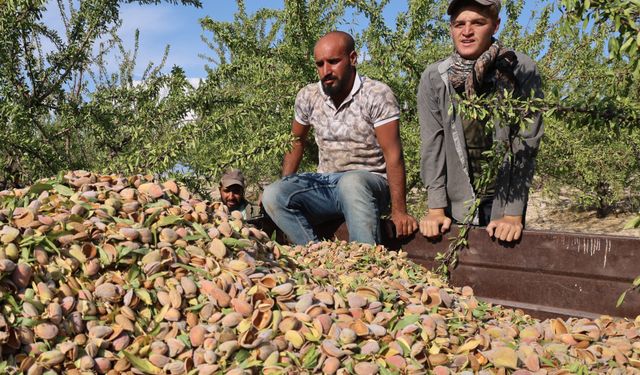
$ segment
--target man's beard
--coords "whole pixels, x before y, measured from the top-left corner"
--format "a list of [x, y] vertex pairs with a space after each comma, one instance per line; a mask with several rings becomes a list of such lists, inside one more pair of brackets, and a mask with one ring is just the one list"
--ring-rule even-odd
[[328, 96], [332, 97], [337, 95], [342, 92], [342, 90], [344, 86], [342, 81], [340, 80], [335, 79], [333, 85], [331, 86], [326, 85], [324, 81], [322, 83], [322, 88], [324, 93]]

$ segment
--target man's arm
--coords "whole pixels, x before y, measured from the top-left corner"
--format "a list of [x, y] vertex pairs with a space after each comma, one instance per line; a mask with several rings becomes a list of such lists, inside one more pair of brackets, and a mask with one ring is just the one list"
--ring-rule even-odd
[[399, 130], [399, 120], [393, 120], [383, 125], [375, 127], [375, 133], [383, 153], [386, 165], [387, 178], [389, 185], [391, 200], [391, 218], [395, 226], [397, 235], [400, 236], [406, 236], [412, 234], [417, 228], [417, 222], [413, 217], [407, 214], [406, 205], [406, 176]]
[[444, 133], [441, 114], [447, 108], [440, 108], [428, 75], [426, 72], [421, 78], [418, 89], [417, 104], [420, 125], [421, 143], [421, 176], [425, 185], [428, 189], [428, 202], [429, 212], [419, 221], [420, 232], [427, 237], [437, 237], [449, 230], [452, 220], [444, 213], [447, 205], [446, 180], [446, 167], [444, 145]]
[[295, 138], [292, 143], [292, 148], [284, 157], [282, 169], [282, 177], [284, 177], [296, 173], [298, 169], [304, 153], [304, 149], [307, 135], [309, 131], [309, 126], [302, 125], [294, 119], [292, 122], [292, 134]]

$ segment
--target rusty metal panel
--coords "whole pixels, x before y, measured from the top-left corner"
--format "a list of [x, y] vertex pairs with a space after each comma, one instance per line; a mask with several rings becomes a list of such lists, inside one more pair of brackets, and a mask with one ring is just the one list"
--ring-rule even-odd
[[[489, 238], [483, 228], [471, 230], [469, 237], [470, 247], [460, 253], [458, 267], [451, 272], [452, 285], [470, 285], [477, 296], [491, 302], [522, 309], [536, 317], [543, 318], [558, 316], [596, 317], [603, 314], [633, 318], [640, 314], [640, 294], [629, 293], [620, 309], [615, 307], [619, 295], [630, 286], [634, 278], [640, 275], [640, 239], [627, 237], [541, 231], [525, 231], [521, 240], [514, 244], [504, 244]], [[447, 238], [457, 234], [455, 230], [438, 241], [430, 241], [420, 235], [416, 235], [403, 239], [385, 239], [384, 244], [391, 249], [401, 248], [409, 253], [409, 257], [428, 268], [433, 267], [435, 254], [445, 251], [449, 242]], [[332, 228], [323, 233], [328, 238], [348, 239], [348, 233], [344, 225], [337, 227], [335, 222]]]

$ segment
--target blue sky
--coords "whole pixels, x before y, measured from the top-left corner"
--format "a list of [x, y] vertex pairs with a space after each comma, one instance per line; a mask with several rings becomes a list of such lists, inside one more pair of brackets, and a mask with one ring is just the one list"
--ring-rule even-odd
[[[161, 57], [167, 44], [171, 45], [167, 62], [167, 69], [174, 65], [178, 65], [184, 68], [189, 77], [205, 77], [204, 65], [208, 62], [197, 56], [199, 54], [212, 55], [211, 51], [201, 40], [202, 31], [198, 20], [206, 16], [218, 21], [231, 21], [237, 9], [236, 2], [232, 0], [203, 0], [203, 8], [198, 8], [167, 4], [142, 6], [130, 4], [122, 7], [121, 12], [123, 23], [120, 35], [125, 41], [129, 41], [132, 49], [136, 27], [140, 30], [138, 67], [141, 72], [149, 61], [158, 61]], [[283, 8], [284, 0], [246, 0], [245, 5], [248, 13], [252, 13], [260, 8]], [[393, 23], [393, 16], [399, 12], [407, 9], [407, 0], [391, 0], [385, 9], [385, 15], [389, 21]]]
[[[175, 65], [181, 66], [185, 70], [188, 77], [199, 78], [204, 78], [206, 74], [204, 67], [207, 62], [198, 56], [199, 54], [212, 55], [210, 49], [202, 42], [201, 37], [203, 33], [198, 20], [206, 16], [215, 20], [226, 21], [231, 21], [237, 9], [236, 0], [202, 0], [204, 7], [200, 8], [164, 3], [157, 5], [147, 5], [127, 4], [121, 6], [121, 15], [123, 22], [119, 35], [125, 41], [125, 45], [129, 50], [133, 50], [135, 30], [140, 30], [138, 58], [135, 73], [139, 78], [149, 62], [160, 62], [166, 46], [170, 45], [170, 51], [165, 68], [165, 72]], [[260, 8], [283, 8], [284, 0], [244, 0], [247, 12], [252, 13]], [[398, 12], [407, 10], [409, 0], [390, 0], [385, 10], [385, 19], [391, 23], [395, 21], [395, 16]], [[49, 0], [48, 9], [44, 18], [45, 23], [53, 26], [61, 24], [54, 0]], [[541, 0], [526, 1], [524, 15], [528, 15]], [[366, 25], [350, 25], [343, 28], [348, 31], [350, 27], [358, 30]], [[114, 59], [114, 70], [118, 64]]]

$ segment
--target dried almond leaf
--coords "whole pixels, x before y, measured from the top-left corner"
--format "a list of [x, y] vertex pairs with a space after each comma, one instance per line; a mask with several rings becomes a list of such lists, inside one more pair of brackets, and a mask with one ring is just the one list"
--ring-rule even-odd
[[502, 367], [514, 369], [517, 369], [518, 360], [516, 351], [510, 348], [506, 347], [499, 347], [490, 351], [483, 353], [495, 367]]
[[122, 351], [124, 355], [131, 364], [135, 368], [147, 374], [152, 374], [154, 375], [158, 374], [162, 374], [162, 370], [154, 365], [152, 363], [145, 359], [140, 358], [126, 351]]
[[481, 340], [475, 339], [470, 339], [464, 344], [460, 346], [456, 352], [456, 354], [458, 354], [466, 352], [473, 350], [478, 347], [481, 342]]

